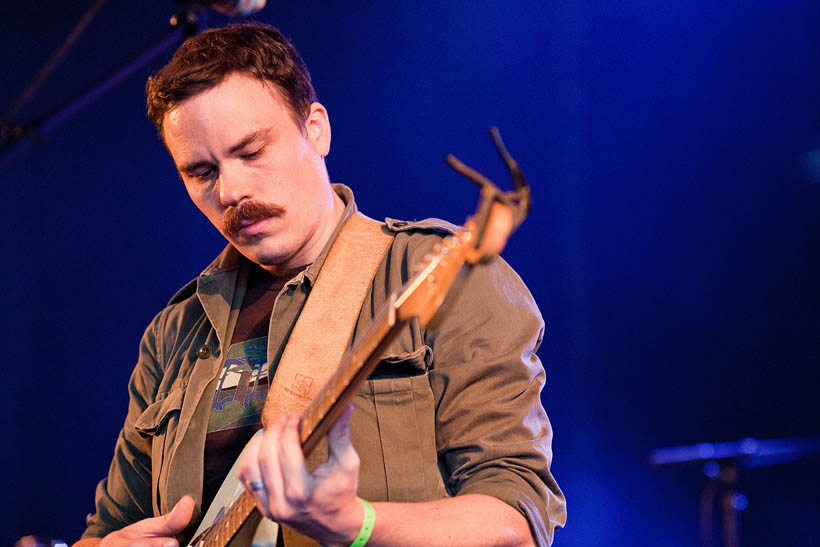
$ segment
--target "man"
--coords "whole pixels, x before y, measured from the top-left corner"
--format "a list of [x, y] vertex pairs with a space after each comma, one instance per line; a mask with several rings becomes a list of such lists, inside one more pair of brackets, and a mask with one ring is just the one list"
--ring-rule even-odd
[[[360, 497], [371, 502], [376, 521], [368, 545], [545, 545], [565, 520], [563, 496], [549, 473], [551, 430], [539, 399], [544, 372], [535, 354], [544, 325], [525, 286], [500, 258], [474, 270], [438, 329], [427, 331], [414, 322], [400, 333], [348, 411], [330, 428], [328, 461], [309, 472], [300, 448], [296, 416], [282, 415], [261, 434], [259, 414], [267, 386], [318, 273], [343, 223], [356, 212], [351, 190], [330, 184], [324, 161], [330, 146], [329, 114], [316, 99], [308, 71], [293, 46], [273, 27], [254, 24], [210, 30], [188, 40], [148, 83], [148, 109], [194, 203], [230, 243], [200, 277], [182, 289], [148, 327], [141, 342], [140, 357], [129, 384], [130, 404], [108, 476], [97, 487], [95, 512], [79, 545], [143, 545], [167, 547], [189, 539], [219, 486], [245, 445], [238, 473], [263, 514], [327, 545], [350, 545], [372, 519]], [[412, 269], [453, 227], [437, 219], [411, 223], [387, 220], [385, 229], [395, 236], [375, 275], [360, 312], [353, 340], [367, 328], [380, 304], [411, 277]]]

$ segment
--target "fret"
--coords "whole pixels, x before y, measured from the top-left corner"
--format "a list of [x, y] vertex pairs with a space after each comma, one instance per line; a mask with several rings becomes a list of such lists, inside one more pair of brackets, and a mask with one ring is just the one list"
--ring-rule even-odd
[[256, 508], [254, 500], [248, 492], [243, 491], [237, 499], [231, 504], [218, 522], [204, 533], [199, 544], [203, 547], [224, 547], [233, 537], [245, 521]]

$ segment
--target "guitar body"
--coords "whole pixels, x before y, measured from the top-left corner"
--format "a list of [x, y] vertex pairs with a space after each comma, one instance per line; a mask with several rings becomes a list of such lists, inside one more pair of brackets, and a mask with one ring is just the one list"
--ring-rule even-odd
[[[238, 465], [241, 458], [241, 453], [225, 478], [194, 535], [189, 547], [204, 547], [205, 543], [202, 538], [204, 532], [218, 524], [228, 510], [244, 492], [244, 486], [237, 478]], [[274, 521], [263, 517], [258, 511], [254, 511], [246, 520], [225, 547], [276, 547], [279, 530], [279, 525]]]

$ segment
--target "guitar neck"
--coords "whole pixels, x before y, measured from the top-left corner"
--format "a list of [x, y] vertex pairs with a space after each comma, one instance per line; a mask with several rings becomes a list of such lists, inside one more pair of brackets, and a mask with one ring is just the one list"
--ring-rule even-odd
[[426, 325], [439, 307], [469, 255], [469, 243], [473, 235], [467, 231], [446, 238], [443, 243], [436, 246], [433, 254], [425, 256], [425, 262], [418, 274], [405, 284], [400, 292], [391, 294], [389, 301], [380, 309], [370, 327], [353, 347], [345, 355], [336, 371], [301, 415], [300, 433], [304, 454], [308, 455], [338, 416], [346, 407], [360, 386], [374, 370], [385, 351], [396, 335], [411, 319], [418, 318], [420, 325]]
[[356, 344], [346, 353], [339, 366], [319, 393], [303, 411], [300, 422], [300, 435], [303, 451], [306, 456], [311, 453], [319, 441], [327, 432], [330, 426], [348, 405], [356, 391], [375, 369], [381, 357], [394, 338], [407, 323], [410, 318], [400, 319], [396, 312], [394, 295], [377, 315], [369, 328]]
[[[308, 455], [315, 447], [338, 416], [346, 407], [359, 387], [374, 370], [385, 350], [396, 335], [408, 322], [409, 318], [400, 319], [396, 313], [395, 294], [376, 317], [370, 327], [360, 339], [345, 355], [338, 368], [318, 395], [301, 414], [300, 435], [304, 454]], [[255, 504], [252, 496], [244, 490], [237, 499], [233, 502], [219, 521], [193, 542], [196, 547], [225, 547], [242, 525], [255, 510]]]

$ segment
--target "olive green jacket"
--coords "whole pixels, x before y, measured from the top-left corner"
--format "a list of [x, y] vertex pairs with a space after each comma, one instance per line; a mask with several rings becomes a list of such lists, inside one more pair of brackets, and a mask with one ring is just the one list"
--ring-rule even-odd
[[[555, 529], [565, 524], [565, 499], [550, 473], [552, 430], [540, 399], [545, 373], [535, 353], [543, 333], [543, 321], [523, 281], [499, 258], [471, 270], [461, 290], [448, 301], [446, 313], [435, 330], [421, 328], [415, 321], [401, 332], [376, 370], [355, 396], [350, 435], [361, 461], [359, 496], [372, 501], [428, 501], [459, 494], [480, 493], [502, 499], [527, 517], [537, 545], [550, 544]], [[201, 507], [204, 444], [211, 405], [236, 316], [244, 295], [249, 262], [229, 245], [199, 277], [181, 289], [148, 326], [141, 341], [139, 359], [129, 382], [130, 404], [107, 477], [99, 483], [96, 493], [96, 514], [89, 515], [84, 537], [99, 537], [136, 521], [167, 512], [185, 493], [197, 500], [193, 523], [197, 523], [206, 509]], [[412, 269], [454, 226], [436, 219], [408, 222], [386, 219], [385, 228], [396, 235], [376, 274], [361, 310], [354, 337], [366, 331], [381, 305], [412, 276]], [[272, 374], [336, 233], [314, 264], [288, 282], [274, 301], [267, 348]], [[344, 219], [357, 210], [351, 190], [341, 185], [333, 186], [346, 203]]]

